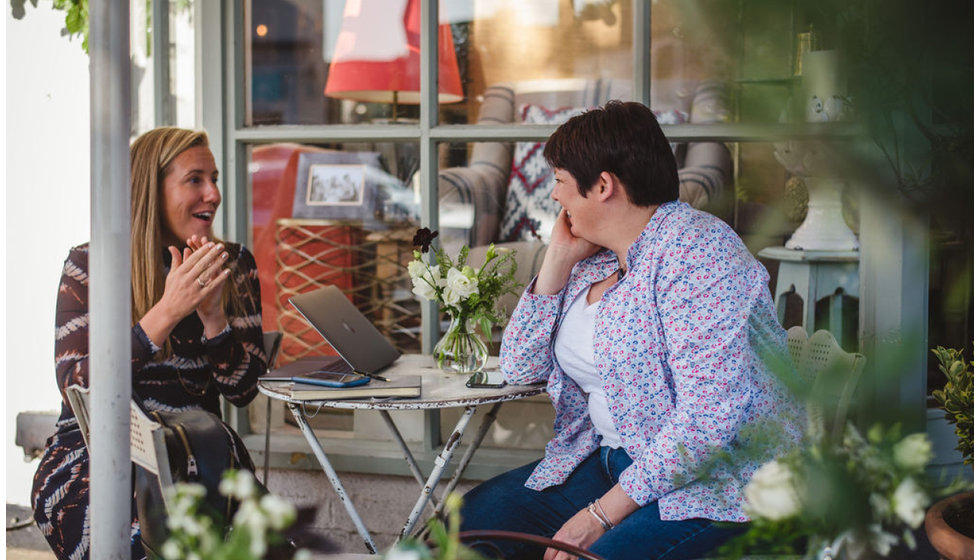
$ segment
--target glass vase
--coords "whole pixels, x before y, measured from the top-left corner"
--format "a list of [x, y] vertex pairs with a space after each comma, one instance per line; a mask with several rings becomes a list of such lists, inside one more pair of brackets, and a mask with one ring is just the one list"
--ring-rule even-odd
[[433, 350], [433, 356], [438, 366], [446, 372], [467, 374], [482, 370], [486, 363], [489, 356], [488, 348], [479, 335], [469, 324], [465, 317], [451, 316], [450, 326], [446, 332], [436, 344]]

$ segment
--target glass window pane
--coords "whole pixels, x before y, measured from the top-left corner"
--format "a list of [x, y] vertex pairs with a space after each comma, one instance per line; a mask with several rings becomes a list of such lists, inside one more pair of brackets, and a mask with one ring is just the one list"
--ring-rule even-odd
[[[465, 49], [460, 59], [460, 67], [467, 100], [464, 107], [452, 106], [441, 114], [457, 115], [458, 121], [493, 125], [525, 122], [521, 104], [535, 104], [547, 109], [590, 106], [614, 97], [631, 96], [632, 54], [631, 10], [628, 4], [619, 2], [598, 8], [586, 3], [545, 0], [530, 2], [474, 0], [467, 10], [455, 5], [446, 16], [454, 23], [454, 35], [465, 41]], [[503, 92], [515, 106], [495, 99]], [[532, 117], [526, 122], [538, 122]]]
[[330, 284], [338, 286], [402, 352], [420, 352], [420, 306], [413, 295], [405, 266], [412, 257], [412, 237], [419, 224], [419, 194], [417, 184], [417, 144], [349, 144], [324, 146], [287, 143], [252, 146], [249, 151], [249, 176], [252, 188], [251, 217], [252, 248], [257, 261], [262, 292], [263, 330], [280, 330], [285, 334], [280, 353], [280, 363], [289, 363], [303, 356], [336, 354], [289, 304], [287, 298]]
[[[417, 119], [419, 115], [420, 41], [420, 0], [252, 0], [245, 32], [246, 48], [247, 101], [246, 124], [344, 124], [394, 119]], [[439, 103], [456, 103], [464, 99], [456, 48], [464, 48], [447, 21], [439, 26]]]

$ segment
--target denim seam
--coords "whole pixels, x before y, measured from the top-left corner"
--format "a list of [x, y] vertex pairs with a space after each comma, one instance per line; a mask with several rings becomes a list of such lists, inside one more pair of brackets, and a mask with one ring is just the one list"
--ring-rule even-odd
[[611, 461], [611, 457], [614, 451], [612, 448], [603, 448], [602, 459], [604, 464], [602, 465], [604, 473], [607, 479], [607, 482], [611, 485], [615, 485], [618, 481], [614, 479], [612, 471]]

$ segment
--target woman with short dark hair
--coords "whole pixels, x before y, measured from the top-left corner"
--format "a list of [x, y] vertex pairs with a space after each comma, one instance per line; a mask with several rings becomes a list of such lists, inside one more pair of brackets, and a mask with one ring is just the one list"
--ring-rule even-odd
[[[464, 497], [462, 529], [491, 529], [530, 532], [588, 549], [608, 559], [675, 559], [700, 557], [739, 532], [738, 526], [722, 527], [716, 521], [746, 522], [740, 491], [758, 467], [802, 437], [804, 411], [769, 371], [770, 358], [788, 364], [786, 333], [777, 321], [765, 271], [730, 228], [717, 218], [678, 202], [678, 179], [672, 151], [652, 112], [642, 104], [614, 102], [569, 119], [548, 140], [543, 154], [556, 172], [552, 197], [562, 205], [540, 272], [523, 295], [504, 334], [499, 366], [510, 384], [545, 382], [556, 410], [555, 433], [541, 460], [484, 482]], [[734, 453], [745, 444], [745, 430], [774, 422], [779, 428], [757, 456], [744, 457]], [[493, 543], [504, 558], [541, 558], [541, 550], [504, 542]], [[569, 554], [548, 548], [545, 560], [570, 558]], [[704, 475], [710, 459], [729, 455]]]

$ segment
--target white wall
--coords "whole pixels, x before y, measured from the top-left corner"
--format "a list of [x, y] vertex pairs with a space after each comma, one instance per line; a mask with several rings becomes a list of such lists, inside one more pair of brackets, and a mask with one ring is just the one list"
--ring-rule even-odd
[[69, 248], [89, 239], [89, 94], [88, 57], [82, 52], [80, 39], [69, 40], [59, 34], [63, 24], [63, 12], [52, 10], [50, 1], [41, 1], [36, 9], [26, 2], [26, 16], [19, 21], [11, 17], [9, 3], [4, 3], [6, 34], [6, 84], [5, 253], [5, 344], [3, 376], [6, 380], [5, 442], [6, 480], [6, 503], [29, 504], [30, 484], [38, 461], [24, 462], [22, 450], [14, 445], [16, 413], [31, 410], [55, 410], [61, 406], [53, 369], [53, 337], [55, 302], [62, 264]]

